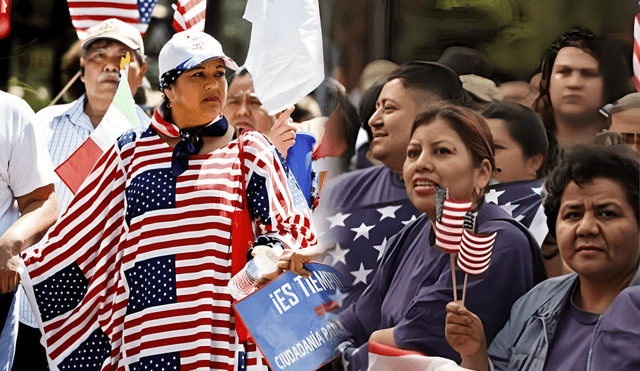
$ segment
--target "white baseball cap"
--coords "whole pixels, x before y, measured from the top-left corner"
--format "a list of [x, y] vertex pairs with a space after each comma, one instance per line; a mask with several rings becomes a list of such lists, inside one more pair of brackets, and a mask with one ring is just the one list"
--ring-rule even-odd
[[144, 45], [140, 32], [133, 26], [117, 19], [112, 18], [106, 20], [99, 24], [88, 29], [86, 34], [88, 34], [83, 44], [83, 49], [86, 50], [92, 42], [102, 39], [110, 39], [118, 41], [130, 48], [134, 50], [139, 50], [142, 55], [144, 55]]
[[187, 70], [195, 67], [208, 60], [220, 58], [224, 61], [226, 67], [237, 71], [239, 68], [235, 62], [224, 54], [221, 44], [213, 37], [201, 31], [189, 30], [177, 33], [164, 45], [159, 54], [158, 59], [160, 77], [170, 70]]

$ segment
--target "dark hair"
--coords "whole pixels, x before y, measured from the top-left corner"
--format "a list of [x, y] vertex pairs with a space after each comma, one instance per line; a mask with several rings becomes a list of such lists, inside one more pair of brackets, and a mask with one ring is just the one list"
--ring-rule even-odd
[[545, 159], [542, 166], [538, 169], [537, 174], [538, 179], [542, 178], [546, 175], [548, 166], [552, 164], [557, 150], [557, 142], [551, 133], [546, 130], [540, 117], [536, 112], [529, 108], [520, 104], [511, 102], [493, 102], [486, 106], [482, 113], [483, 117], [490, 119], [502, 119], [506, 124], [510, 137], [520, 145], [523, 151], [524, 156], [528, 158], [539, 154], [543, 154]]
[[435, 95], [443, 100], [449, 101], [458, 105], [469, 107], [475, 107], [475, 103], [466, 91], [463, 89], [462, 84], [457, 74], [450, 68], [441, 64], [433, 62], [417, 61], [412, 61], [401, 64], [396, 70], [392, 71], [386, 81], [387, 82], [397, 79], [401, 80], [402, 83], [405, 88], [429, 93]]
[[459, 75], [464, 75], [473, 74], [487, 78], [491, 77], [490, 69], [488, 60], [486, 56], [477, 50], [468, 47], [460, 46], [451, 46], [444, 50], [437, 63], [450, 67], [453, 70]]
[[235, 78], [246, 76], [252, 77], [247, 68], [243, 66], [241, 68], [233, 74], [231, 76], [228, 81], [228, 85], [230, 86], [232, 82]]
[[553, 115], [553, 108], [549, 92], [551, 75], [555, 61], [560, 50], [565, 47], [575, 47], [586, 51], [597, 59], [599, 63], [599, 68], [603, 78], [603, 100], [602, 105], [613, 102], [634, 91], [630, 85], [631, 73], [630, 63], [625, 60], [625, 53], [623, 43], [612, 38], [596, 36], [591, 30], [577, 26], [562, 35], [552, 43], [551, 47], [548, 49], [540, 67], [542, 74], [540, 84], [540, 93], [535, 102], [535, 106], [542, 117], [545, 127], [555, 133], [556, 125]]
[[366, 131], [370, 142], [373, 138], [371, 129], [368, 123], [369, 120], [376, 111], [376, 103], [382, 89], [385, 84], [381, 82], [375, 84], [367, 90], [362, 94], [358, 108], [358, 113], [361, 127]]
[[640, 165], [638, 161], [638, 155], [626, 146], [618, 145], [579, 145], [572, 148], [561, 157], [557, 166], [549, 176], [545, 184], [544, 211], [547, 217], [547, 223], [551, 236], [556, 237], [555, 227], [559, 212], [561, 199], [567, 185], [571, 182], [581, 185], [597, 177], [602, 177], [616, 181], [621, 185], [625, 192], [626, 199], [634, 210], [636, 220], [640, 222], [639, 214], [640, 202], [639, 196], [640, 190]]
[[412, 136], [417, 128], [431, 123], [438, 119], [444, 120], [455, 130], [472, 154], [474, 167], [479, 167], [484, 159], [489, 160], [491, 166], [490, 173], [495, 169], [495, 149], [491, 132], [485, 120], [478, 114], [471, 109], [448, 103], [441, 102], [431, 105], [428, 109], [417, 116], [413, 124], [411, 131]]

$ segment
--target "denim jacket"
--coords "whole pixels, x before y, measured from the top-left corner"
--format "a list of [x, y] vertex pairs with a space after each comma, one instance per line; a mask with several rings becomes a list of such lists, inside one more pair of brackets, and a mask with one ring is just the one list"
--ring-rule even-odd
[[[543, 370], [551, 341], [563, 312], [570, 301], [570, 296], [578, 280], [578, 274], [572, 274], [546, 280], [538, 285], [518, 300], [512, 308], [510, 319], [491, 344], [488, 350], [489, 356], [494, 370], [524, 371], [539, 371]], [[640, 280], [637, 273], [629, 286], [634, 286], [640, 284]]]

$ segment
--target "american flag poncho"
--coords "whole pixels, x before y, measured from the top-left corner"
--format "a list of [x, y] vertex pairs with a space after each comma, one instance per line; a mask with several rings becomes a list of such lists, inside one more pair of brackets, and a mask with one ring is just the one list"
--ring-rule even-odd
[[[246, 351], [248, 370], [266, 370], [254, 345], [236, 345], [234, 321], [227, 284], [231, 276], [231, 225], [233, 211], [240, 203], [239, 185], [240, 173], [237, 140], [209, 154], [191, 156], [188, 169], [178, 177], [171, 176], [172, 148], [150, 127], [131, 130], [126, 133], [103, 155], [59, 222], [52, 230], [44, 247], [23, 254], [22, 279], [40, 326], [52, 370], [233, 370], [241, 353]], [[256, 237], [276, 238], [289, 248], [305, 247], [317, 243], [306, 202], [284, 162], [272, 145], [261, 133], [253, 132], [245, 135], [244, 146], [248, 202]]]

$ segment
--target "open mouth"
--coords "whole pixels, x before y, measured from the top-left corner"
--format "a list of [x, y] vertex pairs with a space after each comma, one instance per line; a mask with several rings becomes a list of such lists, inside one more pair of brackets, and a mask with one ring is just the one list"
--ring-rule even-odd
[[435, 183], [430, 181], [424, 180], [417, 180], [413, 182], [414, 188], [414, 189], [417, 193], [424, 194], [429, 194], [435, 192], [435, 190], [438, 185]]

